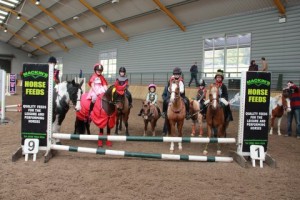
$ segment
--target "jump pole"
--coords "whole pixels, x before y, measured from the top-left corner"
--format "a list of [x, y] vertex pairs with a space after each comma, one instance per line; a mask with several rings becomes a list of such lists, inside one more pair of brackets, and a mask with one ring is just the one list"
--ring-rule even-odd
[[58, 150], [74, 152], [90, 153], [92, 154], [109, 155], [114, 156], [129, 157], [148, 158], [166, 160], [179, 160], [188, 161], [209, 162], [232, 162], [234, 158], [230, 157], [226, 157], [208, 156], [187, 155], [165, 154], [149, 153], [131, 152], [115, 150], [109, 150], [101, 148], [96, 148], [78, 147], [74, 146], [58, 145], [51, 145], [51, 149], [54, 150]]
[[111, 135], [107, 136], [92, 135], [72, 134], [57, 133], [53, 133], [52, 136], [53, 138], [67, 140], [90, 140], [94, 141], [101, 140], [107, 141], [105, 140], [114, 141], [119, 141], [123, 142], [128, 141], [152, 142], [173, 142], [192, 143], [236, 143], [236, 139], [234, 138], [205, 138], [185, 137], [160, 137], [140, 136], [115, 136]]

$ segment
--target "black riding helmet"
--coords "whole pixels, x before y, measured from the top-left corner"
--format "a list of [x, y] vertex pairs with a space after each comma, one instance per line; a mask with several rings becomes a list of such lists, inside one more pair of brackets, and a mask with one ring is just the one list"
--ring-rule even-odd
[[103, 71], [103, 66], [101, 64], [97, 63], [94, 65], [94, 72], [99, 71], [103, 72], [101, 71]]
[[120, 75], [120, 72], [124, 72], [126, 75], [126, 68], [124, 67], [120, 67], [119, 72]]
[[179, 67], [175, 67], [173, 70], [173, 75], [181, 75], [182, 73], [181, 69]]

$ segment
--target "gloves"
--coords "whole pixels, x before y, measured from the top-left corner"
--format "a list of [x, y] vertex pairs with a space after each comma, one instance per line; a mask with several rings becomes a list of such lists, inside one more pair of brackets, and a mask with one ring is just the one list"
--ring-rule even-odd
[[220, 102], [221, 102], [226, 106], [229, 104], [227, 100], [223, 98], [220, 98]]

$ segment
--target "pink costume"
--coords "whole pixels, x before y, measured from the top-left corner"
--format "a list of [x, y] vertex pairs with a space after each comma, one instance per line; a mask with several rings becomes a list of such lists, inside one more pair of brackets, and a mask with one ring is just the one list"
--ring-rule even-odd
[[87, 99], [91, 99], [93, 103], [94, 102], [95, 102], [99, 94], [101, 98], [107, 89], [107, 84], [108, 86], [106, 79], [101, 75], [93, 74], [88, 83], [91, 88], [87, 96]]

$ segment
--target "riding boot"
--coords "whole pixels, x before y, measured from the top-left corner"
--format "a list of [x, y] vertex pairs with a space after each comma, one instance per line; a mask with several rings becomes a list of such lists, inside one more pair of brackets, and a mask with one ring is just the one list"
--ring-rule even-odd
[[88, 117], [89, 122], [91, 122], [91, 113], [95, 104], [95, 103], [91, 101], [89, 110]]
[[190, 108], [189, 110], [190, 105], [188, 104], [190, 104], [188, 99], [186, 98], [185, 97], [185, 101], [186, 113], [186, 119], [189, 120], [191, 118], [190, 113]]
[[139, 116], [141, 116], [143, 111], [143, 109], [141, 109], [138, 115]]
[[226, 119], [225, 117], [226, 121], [233, 121], [233, 118], [231, 110], [229, 105], [225, 107], [225, 111], [227, 115]]
[[128, 97], [129, 108], [130, 108], [134, 107], [132, 105], [132, 97], [131, 93], [127, 90], [126, 89], [127, 99]]
[[159, 107], [157, 105], [156, 108], [157, 106], [158, 115], [161, 116], [161, 112]]

